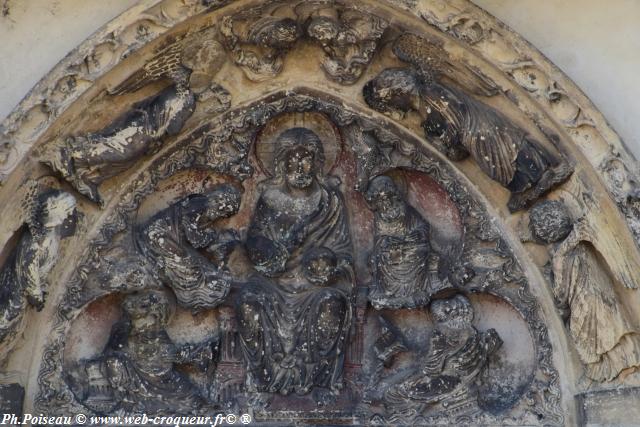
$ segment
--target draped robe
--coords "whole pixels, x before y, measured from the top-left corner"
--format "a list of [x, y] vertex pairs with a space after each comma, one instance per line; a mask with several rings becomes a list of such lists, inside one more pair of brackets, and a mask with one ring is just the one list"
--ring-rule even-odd
[[[384, 224], [380, 220], [376, 220], [376, 232], [372, 259], [373, 269], [373, 282], [374, 286], [371, 297], [372, 302], [376, 307], [397, 308], [411, 308], [424, 305], [429, 302], [431, 293], [429, 268], [428, 261], [431, 250], [429, 239], [429, 225], [413, 207], [407, 206], [402, 228], [404, 232], [401, 236], [397, 236], [385, 230]], [[402, 254], [397, 260], [394, 252]]]
[[[343, 199], [338, 190], [319, 184], [319, 202], [309, 214], [298, 214], [286, 210], [278, 199], [284, 195], [277, 187], [265, 191], [258, 202], [253, 220], [248, 233], [247, 248], [249, 252], [262, 250], [256, 244], [256, 239], [267, 240], [282, 251], [286, 259], [283, 272], [276, 278], [257, 276], [243, 286], [236, 301], [242, 349], [247, 361], [252, 384], [256, 391], [305, 394], [315, 386], [340, 389], [346, 337], [351, 320], [350, 293], [352, 285], [351, 267], [351, 242]], [[302, 273], [302, 258], [309, 250], [321, 247], [327, 248], [334, 252], [342, 271], [341, 277], [330, 286], [317, 286], [305, 279]]]

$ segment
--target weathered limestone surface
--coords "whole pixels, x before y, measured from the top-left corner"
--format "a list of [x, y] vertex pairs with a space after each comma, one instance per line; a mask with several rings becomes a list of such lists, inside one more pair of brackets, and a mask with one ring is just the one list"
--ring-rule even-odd
[[202, 1], [162, 0], [135, 7], [87, 40], [44, 79], [3, 124], [0, 199], [2, 256], [1, 395], [4, 406], [47, 415], [249, 413], [260, 424], [493, 425], [564, 425], [633, 422], [633, 413], [620, 410], [636, 403], [640, 377], [640, 207], [637, 164], [584, 95], [534, 49], [466, 0], [415, 3], [407, 0], [325, 1]]

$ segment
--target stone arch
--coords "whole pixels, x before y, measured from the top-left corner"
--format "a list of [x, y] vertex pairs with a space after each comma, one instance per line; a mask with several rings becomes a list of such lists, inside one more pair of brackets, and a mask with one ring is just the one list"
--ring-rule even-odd
[[[356, 7], [350, 2], [272, 2], [240, 1], [229, 4], [164, 0], [134, 7], [88, 39], [41, 81], [2, 125], [2, 218], [0, 235], [6, 244], [3, 281], [16, 287], [24, 330], [16, 326], [6, 340], [5, 378], [26, 388], [24, 411], [62, 414], [88, 410], [68, 381], [64, 355], [74, 322], [102, 298], [136, 289], [145, 273], [121, 260], [130, 258], [138, 213], [145, 202], [152, 213], [190, 192], [207, 191], [206, 182], [231, 181], [256, 194], [255, 147], [260, 129], [280, 114], [322, 113], [337, 129], [353, 169], [343, 165], [342, 180], [361, 181], [361, 193], [373, 177], [405, 169], [432, 179], [457, 208], [464, 231], [456, 261], [444, 275], [451, 285], [449, 291], [469, 295], [479, 313], [491, 311], [490, 297], [518, 312], [529, 332], [536, 359], [526, 382], [513, 385], [520, 397], [502, 408], [503, 394], [471, 413], [464, 413], [469, 397], [459, 401], [463, 413], [418, 411], [416, 419], [395, 418], [374, 403], [368, 413], [326, 414], [327, 418], [357, 416], [360, 422], [469, 422], [567, 424], [595, 420], [599, 397], [622, 385], [632, 399], [640, 353], [634, 341], [640, 319], [636, 286], [640, 263], [636, 163], [591, 103], [565, 76], [523, 40], [467, 0], [440, 4], [370, 0]], [[403, 69], [422, 86], [454, 89], [437, 93], [459, 103], [464, 111], [480, 112], [476, 124], [460, 120], [460, 140], [475, 132], [498, 132], [499, 125], [526, 141], [515, 154], [547, 152], [566, 167], [567, 174], [543, 187], [526, 202], [508, 207], [511, 193], [523, 193], [501, 180], [493, 154], [465, 145], [466, 159], [447, 157], [442, 135], [425, 134], [423, 128], [431, 115], [419, 116], [428, 94], [415, 92], [422, 101], [379, 98], [379, 105], [363, 96], [364, 86], [389, 69]], [[38, 243], [33, 216], [52, 187], [75, 196], [80, 217], [73, 237], [63, 240], [64, 222], [47, 241]], [[41, 314], [22, 295], [21, 277], [9, 277], [13, 256], [27, 263], [37, 258], [16, 252], [13, 234], [26, 223], [29, 240], [18, 244], [46, 260], [58, 259], [53, 268], [41, 266], [39, 274], [49, 278], [48, 298]], [[124, 130], [142, 132], [141, 149], [112, 161], [87, 147], [113, 148], [101, 142]], [[619, 312], [602, 343], [593, 344], [584, 336], [599, 331], [571, 329], [579, 322], [605, 308]], [[264, 419], [282, 420], [286, 410], [303, 408], [293, 415], [305, 421], [304, 403], [285, 402], [279, 412], [263, 412]], [[329, 24], [336, 25], [351, 41], [332, 39]], [[348, 204], [362, 196], [343, 182]], [[590, 301], [577, 301], [581, 287], [597, 294]], [[574, 231], [561, 229], [564, 214], [570, 216]], [[51, 239], [61, 243], [59, 253], [46, 252]], [[415, 312], [401, 310], [396, 323], [411, 319]], [[504, 376], [513, 360], [507, 358], [496, 372]], [[366, 387], [351, 377], [354, 397]], [[132, 140], [113, 140], [125, 154]], [[446, 102], [439, 112], [449, 120], [454, 115]], [[172, 195], [149, 202], [149, 195], [162, 191]], [[171, 122], [162, 122], [166, 111], [178, 111]], [[313, 18], [319, 18], [317, 34], [309, 30]], [[542, 178], [531, 179], [529, 189], [537, 189]], [[399, 371], [411, 371], [400, 355]], [[384, 325], [370, 315], [369, 321], [384, 331]], [[406, 109], [405, 115], [393, 114], [392, 106]], [[491, 313], [479, 317], [493, 327]], [[495, 130], [481, 128], [491, 119]], [[353, 310], [373, 310], [365, 303]], [[538, 230], [535, 214], [543, 215]], [[371, 337], [361, 345], [377, 344]], [[564, 301], [564, 312], [555, 306]]]

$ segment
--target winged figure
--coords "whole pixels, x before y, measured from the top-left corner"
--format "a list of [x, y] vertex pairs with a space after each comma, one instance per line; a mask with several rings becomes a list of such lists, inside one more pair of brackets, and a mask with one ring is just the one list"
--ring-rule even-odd
[[414, 67], [386, 69], [363, 87], [363, 94], [367, 104], [378, 111], [400, 118], [410, 111], [417, 111], [423, 119], [422, 125], [426, 137], [451, 159], [456, 161], [471, 156], [484, 173], [512, 192], [508, 207], [512, 212], [526, 207], [550, 190], [563, 182], [571, 175], [572, 169], [561, 156], [552, 152], [536, 140], [524, 129], [514, 123], [499, 111], [469, 95], [458, 87], [443, 84], [441, 80], [444, 73], [462, 87], [468, 86], [468, 90], [488, 91], [487, 82], [468, 68], [450, 61], [441, 47], [415, 35], [406, 34], [398, 38], [392, 48], [399, 58], [410, 62]]

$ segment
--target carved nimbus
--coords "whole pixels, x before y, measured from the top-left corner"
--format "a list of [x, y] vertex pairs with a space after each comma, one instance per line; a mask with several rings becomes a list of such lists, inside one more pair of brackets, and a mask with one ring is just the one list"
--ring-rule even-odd
[[61, 238], [67, 237], [75, 231], [76, 201], [72, 195], [58, 189], [47, 189], [33, 196], [33, 200], [27, 201], [31, 208], [27, 222], [27, 228], [23, 233], [16, 247], [12, 252], [0, 272], [0, 361], [4, 360], [15, 344], [15, 338], [22, 329], [22, 324], [27, 306], [31, 306], [39, 311], [44, 308], [48, 285], [47, 277], [59, 258]]

